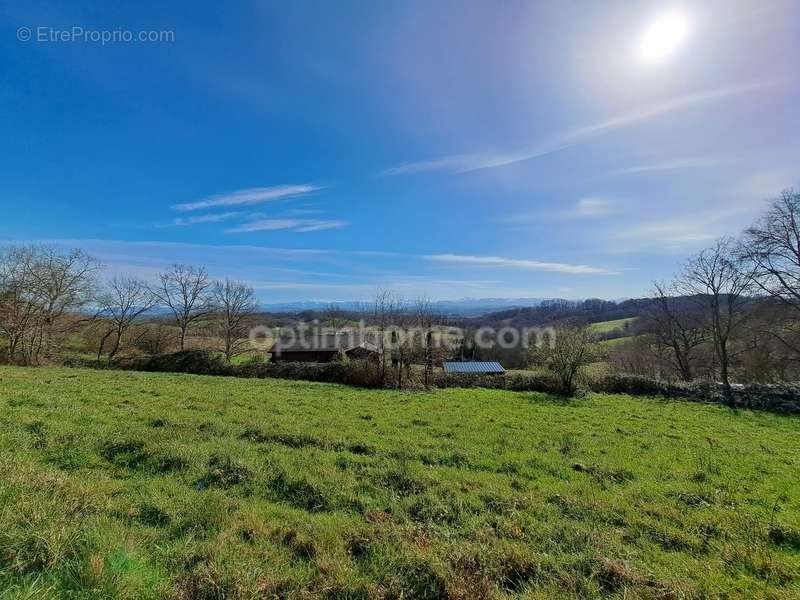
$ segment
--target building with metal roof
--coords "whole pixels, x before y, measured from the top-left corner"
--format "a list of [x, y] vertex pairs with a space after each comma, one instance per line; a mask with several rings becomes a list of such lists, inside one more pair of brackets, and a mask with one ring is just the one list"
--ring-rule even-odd
[[353, 359], [367, 359], [380, 354], [380, 348], [364, 336], [349, 332], [344, 332], [336, 334], [314, 335], [279, 339], [270, 350], [272, 362], [328, 362], [334, 359], [340, 352]]
[[445, 374], [446, 373], [470, 374], [483, 375], [490, 374], [495, 375], [504, 374], [505, 370], [498, 361], [484, 361], [480, 362], [476, 361], [468, 362], [464, 362], [448, 361], [443, 364]]

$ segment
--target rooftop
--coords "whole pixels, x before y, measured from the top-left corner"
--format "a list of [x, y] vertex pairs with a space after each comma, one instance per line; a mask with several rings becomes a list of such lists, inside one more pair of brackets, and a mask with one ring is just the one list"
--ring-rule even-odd
[[493, 361], [478, 362], [474, 361], [470, 362], [453, 362], [444, 362], [444, 369], [445, 373], [462, 373], [485, 374], [500, 374], [505, 373], [505, 369], [501, 366], [499, 362]]
[[358, 347], [364, 348], [371, 351], [378, 351], [378, 346], [364, 336], [344, 331], [338, 334], [311, 335], [280, 338], [273, 346], [270, 352], [298, 352], [321, 351], [348, 351]]

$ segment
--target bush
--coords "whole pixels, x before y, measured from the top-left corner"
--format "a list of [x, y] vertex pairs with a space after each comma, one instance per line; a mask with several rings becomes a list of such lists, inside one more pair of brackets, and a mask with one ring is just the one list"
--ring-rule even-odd
[[343, 365], [332, 363], [276, 362], [278, 363], [257, 363], [243, 364], [230, 367], [231, 374], [239, 377], [262, 378], [277, 378], [335, 383], [341, 382], [344, 378]]
[[178, 352], [131, 360], [123, 365], [136, 370], [155, 372], [171, 372], [207, 375], [229, 375], [234, 374], [230, 365], [226, 364], [219, 353], [206, 350], [185, 350]]
[[[145, 371], [174, 372], [210, 375], [224, 375], [248, 378], [278, 378], [344, 384], [368, 388], [380, 388], [381, 384], [376, 363], [368, 360], [350, 360], [346, 362], [316, 363], [295, 362], [226, 364], [219, 353], [202, 350], [188, 350], [174, 353], [123, 361], [116, 367]], [[588, 388], [595, 392], [680, 398], [701, 402], [724, 402], [722, 386], [709, 382], [696, 382], [690, 383], [670, 382], [638, 375], [612, 374], [588, 380]], [[485, 388], [524, 392], [563, 393], [563, 381], [553, 373], [533, 374], [477, 375], [436, 372], [430, 384], [439, 388]], [[735, 406], [776, 412], [800, 414], [800, 386], [793, 384], [770, 385], [766, 384], [733, 385], [732, 393]], [[383, 387], [393, 388], [397, 380], [396, 369], [388, 368]], [[413, 379], [404, 378], [404, 388], [420, 388], [422, 383]]]
[[[377, 362], [362, 360], [351, 360], [347, 362], [339, 363], [342, 369], [343, 380], [340, 382], [360, 387], [373, 388], [380, 387], [380, 381]], [[386, 379], [394, 379], [390, 377]]]
[[[278, 378], [313, 381], [331, 383], [339, 383], [369, 388], [375, 388], [380, 387], [380, 380], [376, 363], [366, 360], [349, 360], [345, 362], [316, 363], [290, 362], [267, 363], [258, 365], [248, 364], [233, 367], [232, 374], [241, 377], [270, 378]], [[392, 384], [394, 380], [389, 374], [386, 379], [387, 385]]]
[[557, 377], [551, 374], [524, 375], [520, 374], [508, 375], [479, 375], [448, 373], [435, 373], [433, 379], [433, 386], [443, 388], [459, 387], [464, 388], [479, 388], [501, 389], [524, 392], [531, 391], [550, 393], [558, 393], [561, 389], [561, 385]]
[[[344, 384], [367, 388], [395, 388], [397, 379], [396, 367], [387, 367], [385, 381], [381, 384], [377, 362], [367, 360], [349, 360], [345, 362], [338, 361], [327, 363], [281, 362], [269, 363], [250, 361], [237, 365], [227, 364], [219, 353], [203, 350], [187, 350], [174, 353], [120, 361], [117, 367], [152, 372], [174, 372], [207, 375], [226, 375], [247, 378], [276, 378]], [[447, 388], [452, 387], [505, 389], [513, 391], [535, 391], [556, 393], [561, 389], [557, 378], [550, 374], [524, 375], [485, 375], [451, 374], [439, 372], [433, 374], [431, 382], [432, 387]], [[422, 384], [412, 371], [412, 377], [403, 376], [404, 388], [420, 388]], [[85, 366], [92, 366], [91, 362]]]
[[240, 361], [240, 365], [259, 365], [267, 363], [267, 356], [263, 354], [259, 353], [253, 353], [242, 357]]
[[693, 384], [669, 382], [649, 377], [638, 375], [614, 374], [595, 379], [590, 384], [591, 391], [637, 395], [656, 395], [668, 397], [688, 397], [694, 394]]

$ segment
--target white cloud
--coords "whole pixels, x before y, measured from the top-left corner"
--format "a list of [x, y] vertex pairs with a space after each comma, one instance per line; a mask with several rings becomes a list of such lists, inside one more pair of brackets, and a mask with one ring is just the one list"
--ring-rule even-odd
[[231, 219], [244, 214], [238, 210], [233, 212], [230, 212], [214, 214], [201, 215], [185, 217], [179, 217], [174, 219], [172, 224], [176, 226], [186, 226], [204, 223], [216, 223]]
[[290, 230], [301, 233], [319, 231], [323, 230], [343, 227], [347, 225], [346, 221], [334, 220], [292, 219], [263, 219], [241, 225], [237, 227], [226, 230], [229, 233], [242, 233], [262, 231]]
[[172, 210], [184, 212], [221, 206], [230, 206], [251, 205], [308, 194], [323, 189], [322, 187], [309, 184], [302, 184], [298, 185], [284, 185], [246, 189], [223, 194], [214, 195], [197, 201], [173, 205]]
[[389, 175], [409, 174], [430, 171], [446, 171], [461, 173], [504, 166], [544, 156], [587, 141], [604, 134], [654, 119], [660, 116], [730, 97], [745, 94], [774, 84], [774, 82], [758, 82], [747, 84], [697, 92], [677, 97], [661, 103], [645, 107], [583, 127], [556, 135], [540, 144], [514, 153], [463, 154], [441, 157], [431, 160], [407, 163], [385, 170], [382, 174]]
[[476, 256], [448, 254], [424, 255], [425, 260], [443, 263], [462, 265], [469, 265], [493, 268], [508, 268], [582, 275], [608, 275], [617, 273], [606, 269], [582, 265], [515, 259], [492, 256]]
[[724, 233], [724, 228], [719, 225], [720, 218], [716, 215], [704, 215], [697, 214], [684, 217], [667, 219], [630, 226], [611, 232], [608, 238], [619, 243], [619, 251], [626, 252], [634, 252], [649, 251], [673, 253], [685, 253], [701, 247], [709, 243]]
[[613, 171], [614, 175], [622, 175], [635, 174], [645, 172], [671, 170], [699, 168], [714, 167], [730, 163], [730, 160], [712, 156], [702, 156], [657, 163], [639, 165], [632, 167], [624, 168]]
[[480, 164], [482, 157], [479, 155], [461, 154], [432, 160], [406, 163], [384, 170], [381, 174], [389, 176], [394, 175], [411, 174], [429, 171], [445, 170], [459, 172], [463, 170], [470, 165]]
[[276, 230], [293, 229], [299, 226], [300, 220], [294, 219], [263, 219], [241, 225], [237, 227], [226, 230], [229, 233], [235, 233]]
[[344, 227], [347, 225], [347, 222], [339, 220], [304, 220], [305, 224], [296, 229], [297, 232], [311, 232]]

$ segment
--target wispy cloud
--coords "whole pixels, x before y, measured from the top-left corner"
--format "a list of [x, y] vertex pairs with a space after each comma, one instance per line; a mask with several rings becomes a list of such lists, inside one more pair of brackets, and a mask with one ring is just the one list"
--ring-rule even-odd
[[297, 232], [311, 232], [344, 227], [347, 225], [347, 222], [339, 220], [302, 220], [305, 224], [296, 229]]
[[[688, 216], [672, 218], [631, 225], [610, 232], [607, 237], [612, 244], [606, 243], [605, 248], [625, 253], [648, 251], [656, 253], [685, 253], [708, 244], [725, 231], [721, 224], [719, 215], [707, 213], [702, 215], [694, 214]], [[615, 249], [614, 243], [619, 244]]]
[[620, 208], [617, 202], [607, 198], [596, 196], [581, 198], [573, 207], [562, 210], [538, 210], [514, 213], [498, 218], [497, 222], [514, 227], [528, 226], [532, 224], [542, 225], [564, 220], [587, 219], [597, 219], [620, 213]]
[[212, 214], [200, 215], [185, 217], [178, 217], [173, 220], [172, 225], [177, 226], [187, 226], [205, 223], [216, 223], [232, 219], [243, 214], [240, 210], [231, 212]]
[[[88, 238], [60, 238], [56, 239], [1, 239], [0, 245], [26, 243], [55, 245], [64, 248], [81, 247], [93, 254], [141, 255], [145, 253], [156, 255], [161, 262], [175, 262], [177, 253], [190, 252], [210, 256], [232, 253], [240, 253], [246, 256], [279, 256], [289, 258], [317, 257], [327, 255], [409, 258], [416, 256], [405, 253], [371, 250], [349, 250], [337, 248], [283, 248], [271, 246], [232, 244], [201, 244], [185, 242], [142, 240], [137, 241]], [[181, 258], [180, 260], [192, 260]]]
[[448, 171], [459, 172], [465, 170], [468, 166], [480, 164], [485, 158], [485, 156], [470, 154], [461, 154], [431, 160], [405, 163], [385, 170], [381, 174], [387, 176], [407, 174], [413, 174], [422, 172], [443, 170]]
[[234, 206], [251, 205], [309, 194], [323, 189], [322, 187], [310, 184], [300, 184], [298, 185], [284, 185], [246, 189], [223, 194], [213, 195], [197, 201], [173, 205], [172, 209], [177, 211], [184, 212], [223, 206]]
[[504, 166], [545, 156], [590, 140], [602, 135], [651, 120], [661, 116], [700, 105], [752, 92], [774, 84], [774, 82], [757, 82], [753, 83], [701, 91], [676, 97], [661, 103], [648, 106], [592, 124], [556, 135], [541, 143], [520, 151], [508, 153], [462, 154], [441, 157], [424, 161], [405, 163], [383, 171], [384, 175], [409, 174], [432, 171], [445, 171], [461, 173]]
[[616, 273], [607, 269], [582, 265], [519, 259], [491, 256], [480, 256], [445, 254], [423, 256], [427, 260], [442, 263], [461, 265], [468, 265], [495, 268], [504, 268], [563, 273], [577, 275], [611, 275]]
[[799, 182], [797, 169], [789, 167], [757, 171], [732, 182], [731, 187], [720, 197], [701, 207], [687, 207], [684, 214], [656, 219], [648, 218], [647, 222], [629, 223], [606, 232], [603, 248], [612, 252], [623, 253], [650, 252], [655, 253], [681, 254], [697, 250], [723, 235], [733, 234], [745, 227], [761, 212], [765, 209], [770, 198], [774, 198], [781, 190], [792, 186], [794, 182]]
[[637, 174], [645, 172], [687, 169], [714, 167], [730, 163], [731, 160], [713, 156], [702, 156], [649, 164], [645, 164], [632, 167], [624, 168], [613, 171], [612, 174], [619, 175]]
[[290, 230], [302, 233], [318, 231], [343, 227], [347, 225], [346, 221], [334, 220], [294, 219], [262, 219], [225, 230], [229, 233], [243, 233], [265, 231]]

